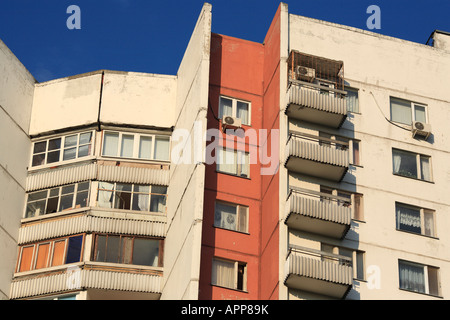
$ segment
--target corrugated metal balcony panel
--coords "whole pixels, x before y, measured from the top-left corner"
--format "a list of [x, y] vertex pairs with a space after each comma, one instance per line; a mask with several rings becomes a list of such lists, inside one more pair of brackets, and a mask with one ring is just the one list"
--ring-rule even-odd
[[335, 222], [341, 224], [350, 225], [351, 221], [351, 208], [340, 205], [334, 202], [328, 201], [322, 201], [304, 197], [297, 194], [292, 194], [288, 200], [287, 210], [287, 214], [291, 213], [295, 213], [305, 215], [314, 218]]
[[97, 289], [152, 293], [161, 293], [161, 276], [149, 274], [137, 274], [125, 272], [119, 272], [96, 270], [91, 270], [79, 269], [78, 271], [66, 272], [67, 269], [57, 273], [40, 275], [39, 277], [30, 277], [26, 279], [17, 279], [12, 281], [10, 295], [11, 299], [17, 299], [48, 294], [62, 293], [79, 289]]
[[166, 228], [165, 223], [159, 219], [151, 220], [145, 220], [123, 219], [100, 217], [85, 215], [79, 215], [79, 216], [48, 220], [37, 223], [22, 226], [19, 230], [18, 244], [22, 244], [42, 240], [71, 235], [80, 233], [89, 232], [116, 233], [161, 237], [165, 237]]
[[301, 139], [292, 136], [288, 143], [288, 148], [286, 148], [286, 159], [290, 156], [299, 157], [305, 159], [334, 165], [344, 167], [348, 167], [349, 163], [349, 155], [348, 150], [340, 150], [332, 147], [320, 145], [318, 143], [308, 142]]
[[113, 166], [99, 166], [98, 171], [98, 180], [103, 181], [112, 181], [126, 183], [149, 184], [162, 185], [167, 186], [169, 183], [169, 170], [165, 170], [153, 169], [137, 167]]
[[322, 280], [345, 285], [351, 286], [353, 281], [353, 274], [352, 267], [349, 266], [315, 258], [307, 257], [299, 254], [291, 253], [287, 261], [287, 267], [286, 274], [294, 274], [300, 276]]
[[97, 172], [97, 165], [93, 163], [79, 165], [66, 167], [52, 169], [48, 169], [44, 171], [35, 172], [31, 173], [27, 176], [26, 189], [27, 192], [45, 188], [48, 188], [56, 186], [88, 180], [96, 178]]
[[320, 90], [315, 89], [311, 89], [300, 86], [295, 85], [291, 85], [288, 91], [288, 102], [301, 106], [305, 106], [319, 110], [342, 115], [346, 115], [347, 109], [346, 102], [344, 98], [335, 96], [332, 94], [324, 94], [320, 93]]

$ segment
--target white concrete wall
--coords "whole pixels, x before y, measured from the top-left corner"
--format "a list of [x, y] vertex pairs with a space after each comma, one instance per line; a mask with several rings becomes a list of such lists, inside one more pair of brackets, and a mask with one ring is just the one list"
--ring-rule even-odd
[[[191, 152], [192, 157], [181, 163], [172, 163], [168, 193], [167, 234], [165, 242], [164, 267], [164, 281], [161, 299], [198, 299], [202, 225], [205, 170], [205, 165], [201, 162], [194, 161], [192, 146], [195, 140], [200, 142], [200, 147], [205, 145], [201, 136], [194, 136], [194, 132], [204, 133], [206, 129], [206, 118], [208, 103], [209, 69], [210, 59], [211, 15], [211, 5], [206, 3], [202, 9], [177, 74], [176, 120], [172, 144], [172, 157], [176, 156], [184, 146], [184, 156]], [[190, 140], [178, 139], [177, 133], [181, 131], [190, 134]]]
[[0, 40], [0, 256], [0, 299], [8, 299], [10, 285], [17, 257], [17, 240], [20, 221], [24, 208], [26, 175], [31, 143], [27, 135], [29, 126], [35, 79], [31, 75], [4, 43]]
[[[364, 194], [364, 222], [354, 222], [346, 240], [331, 243], [365, 251], [365, 267], [374, 266], [380, 270], [380, 289], [369, 289], [368, 283], [359, 281], [348, 297], [354, 299], [425, 299], [434, 297], [399, 290], [398, 258], [439, 267], [442, 296], [448, 299], [450, 295], [450, 238], [446, 229], [450, 222], [450, 201], [447, 193], [450, 188], [450, 173], [448, 164], [450, 157], [449, 124], [450, 118], [450, 92], [448, 88], [450, 69], [450, 53], [441, 49], [380, 35], [366, 31], [290, 14], [289, 27], [290, 49], [331, 59], [344, 61], [345, 79], [349, 85], [359, 89], [360, 114], [349, 114], [348, 119], [340, 130], [323, 129], [328, 132], [355, 138], [361, 140], [361, 167], [352, 166], [343, 181], [338, 184], [328, 183], [332, 187], [347, 189]], [[385, 120], [390, 117], [390, 95], [428, 105], [428, 122], [432, 125], [433, 136], [427, 141], [412, 139], [410, 131], [402, 129]], [[395, 224], [395, 201], [401, 202], [436, 210], [437, 239], [398, 231]], [[392, 175], [392, 147], [431, 155], [433, 183]], [[319, 181], [312, 181], [312, 186], [292, 175], [290, 179], [291, 184], [317, 189]], [[297, 243], [313, 242], [312, 247], [327, 239], [318, 237], [304, 238], [303, 242], [291, 234], [291, 238]]]

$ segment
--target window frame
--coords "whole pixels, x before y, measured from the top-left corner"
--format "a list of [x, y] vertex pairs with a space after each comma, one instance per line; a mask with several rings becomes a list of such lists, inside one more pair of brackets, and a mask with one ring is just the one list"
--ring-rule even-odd
[[[433, 183], [432, 157], [428, 155], [423, 154], [410, 151], [397, 148], [392, 148], [392, 159], [393, 173], [394, 175], [413, 179]], [[401, 156], [401, 154], [409, 154], [415, 156], [416, 173], [417, 173], [415, 177], [412, 175], [403, 174], [399, 173], [401, 168], [399, 166], [399, 172], [395, 172], [394, 151], [398, 152], [397, 154]], [[429, 180], [425, 179], [422, 168], [422, 161], [425, 157], [428, 161], [429, 165], [428, 164], [429, 170], [428, 174], [429, 176]]]
[[[249, 206], [228, 202], [221, 200], [216, 200], [214, 204], [214, 219], [213, 226], [216, 228], [242, 233], [247, 234], [249, 234]], [[216, 226], [217, 205], [219, 204], [235, 208], [236, 216], [236, 229], [227, 228], [223, 226], [217, 225]], [[239, 230], [239, 227], [241, 223], [242, 219], [245, 219], [244, 224], [245, 222], [245, 230]], [[246, 209], [245, 216], [246, 217], [241, 217], [242, 214], [240, 212], [241, 208]]]
[[[31, 170], [39, 168], [39, 169], [49, 167], [58, 166], [61, 164], [69, 163], [86, 159], [94, 155], [95, 145], [95, 130], [89, 130], [83, 131], [69, 133], [62, 135], [57, 135], [33, 141], [31, 147], [31, 158], [29, 164], [30, 171]], [[70, 159], [64, 160], [64, 151], [71, 148], [76, 148], [76, 156], [74, 159]], [[65, 142], [67, 138], [76, 135], [77, 135], [77, 142], [75, 146], [65, 147]], [[52, 152], [56, 152], [56, 150], [60, 150], [59, 151], [58, 161], [47, 163], [48, 158], [48, 154]], [[91, 138], [90, 143], [80, 144], [80, 136], [86, 133], [91, 133]], [[60, 139], [60, 144], [59, 148], [55, 149], [49, 150], [49, 141]], [[33, 158], [37, 155], [41, 155], [39, 154], [44, 154], [43, 164], [33, 165]], [[35, 148], [35, 145], [42, 142], [46, 143], [45, 151], [41, 152], [34, 152]], [[89, 145], [89, 151], [87, 155], [83, 156], [78, 156], [80, 147]]]
[[[151, 237], [132, 235], [119, 234], [99, 233], [93, 233], [93, 242], [91, 254], [91, 260], [96, 262], [127, 265], [134, 266], [143, 266], [155, 268], [159, 268], [163, 267], [164, 243], [164, 239], [156, 237]], [[107, 245], [108, 237], [119, 237], [119, 244], [117, 252], [117, 260], [121, 259], [122, 249], [122, 238], [132, 239], [131, 252], [127, 252], [127, 254], [131, 255], [131, 260], [133, 260], [134, 247], [134, 243], [136, 239], [143, 239], [158, 242], [158, 266], [141, 265], [132, 263], [103, 261], [97, 260], [98, 248], [98, 241], [99, 237], [106, 237], [105, 247], [105, 251], [104, 253], [106, 258], [108, 252]]]
[[[99, 197], [100, 191], [105, 191], [112, 192], [111, 196], [112, 198], [111, 207], [110, 209], [120, 210], [124, 210], [136, 212], [141, 212], [167, 214], [167, 199], [168, 193], [167, 195], [168, 186], [157, 185], [153, 184], [147, 184], [125, 183], [117, 182], [99, 181], [98, 183], [96, 195], [96, 206], [102, 208], [107, 208], [100, 206], [99, 201]], [[131, 185], [131, 191], [119, 191], [122, 192], [130, 193], [130, 209], [115, 208], [116, 200], [117, 184], [124, 185]], [[148, 211], [142, 210], [134, 210], [133, 208], [134, 196], [139, 194], [148, 195]], [[165, 205], [164, 212], [154, 211], [150, 211], [151, 207], [152, 200], [152, 196], [165, 196]], [[142, 192], [138, 191], [134, 191], [136, 186], [149, 186], [149, 192], [147, 193]], [[167, 189], [165, 194], [153, 192], [153, 187], [163, 187]], [[101, 183], [105, 183], [112, 184], [113, 186], [112, 190], [108, 189], [101, 189], [100, 186]]]
[[[366, 256], [365, 251], [363, 251], [346, 247], [334, 245], [334, 244], [325, 243], [321, 242], [321, 251], [324, 252], [346, 257], [351, 259], [353, 275], [353, 279], [361, 281], [366, 281]], [[343, 253], [342, 251], [347, 251], [351, 253], [351, 257]], [[325, 250], [324, 247], [327, 247], [331, 250]], [[324, 260], [328, 260], [325, 257]]]
[[[395, 212], [396, 230], [413, 234], [437, 239], [436, 218], [436, 211], [434, 210], [405, 203], [396, 201], [395, 204]], [[419, 212], [420, 224], [420, 233], [408, 230], [401, 229], [398, 214], [398, 206], [408, 209], [416, 210]], [[426, 231], [425, 224], [425, 214], [430, 214], [432, 218], [432, 234], [428, 235], [424, 232]]]
[[[76, 262], [71, 262], [67, 263], [67, 256], [69, 248], [69, 238], [81, 237], [81, 244], [79, 260], [78, 262], [82, 261], [84, 253], [85, 241], [85, 234], [76, 234], [71, 236], [61, 237], [49, 240], [45, 240], [29, 244], [23, 245], [19, 247], [19, 252], [15, 272], [26, 272], [64, 265], [74, 263]], [[48, 253], [46, 260], [45, 266], [40, 268], [36, 268], [39, 252], [39, 247], [46, 244], [50, 245]], [[33, 250], [31, 258], [30, 267], [28, 270], [20, 271], [22, 264], [23, 248], [29, 248], [33, 246]], [[61, 242], [63, 241], [65, 242], [64, 247], [64, 252], [62, 262], [61, 264], [53, 265], [53, 260], [55, 257], [55, 246], [56, 242]]]
[[[346, 108], [347, 112], [358, 114], [361, 114], [360, 108], [359, 97], [359, 91], [361, 91], [357, 88], [347, 86], [343, 89], [347, 92], [346, 99]], [[356, 94], [356, 106], [357, 110], [351, 110], [349, 109], [347, 97], [348, 97], [348, 92], [351, 92]]]
[[[354, 166], [363, 167], [362, 162], [361, 144], [361, 140], [333, 134], [323, 131], [319, 131], [319, 137], [324, 138], [325, 142], [319, 141], [319, 145], [322, 145], [327, 147], [331, 147], [331, 144], [325, 141], [334, 140], [333, 145], [334, 143], [334, 148], [342, 150], [348, 149], [349, 159], [349, 164]], [[355, 149], [356, 144], [358, 152], [358, 158], [356, 162]], [[340, 146], [339, 142], [347, 143], [349, 146], [341, 145]]]
[[[392, 96], [391, 95], [389, 99], [390, 113], [390, 121], [410, 126], [415, 121], [419, 121], [417, 120], [416, 119], [416, 106], [423, 107], [424, 109], [425, 120], [424, 123], [429, 123], [428, 112], [428, 106], [425, 104], [416, 102], [409, 100], [396, 97]], [[395, 100], [406, 103], [410, 104], [411, 122], [412, 123], [407, 123], [393, 119], [392, 114], [393, 116], [392, 101]]]
[[[224, 116], [223, 113], [221, 100], [223, 99], [227, 99], [232, 101], [232, 112], [231, 116], [236, 118], [241, 119], [241, 124], [247, 126], [251, 126], [252, 121], [251, 120], [251, 102], [246, 100], [241, 99], [228, 96], [224, 95], [220, 95], [219, 98], [218, 114], [220, 119], [222, 120]], [[246, 123], [242, 122], [242, 119], [237, 116], [237, 104], [238, 102], [245, 103], [248, 105], [248, 123]]]
[[[212, 259], [211, 280], [211, 285], [244, 292], [248, 292], [247, 290], [248, 268], [248, 264], [245, 262], [233, 260], [228, 259], [214, 256]], [[233, 270], [233, 287], [226, 286], [226, 284], [215, 283], [213, 277], [214, 273], [215, 261], [221, 261], [227, 263], [233, 264], [234, 269]], [[238, 287], [240, 279], [239, 274], [239, 267], [243, 267], [244, 269], [242, 276], [242, 288]]]
[[[30, 218], [34, 218], [50, 214], [61, 213], [66, 211], [89, 207], [90, 203], [91, 184], [91, 180], [85, 180], [87, 181], [82, 181], [59, 186], [28, 192], [25, 204], [25, 208], [23, 216], [25, 219]], [[31, 201], [32, 202], [45, 201], [44, 211], [38, 215], [27, 216], [29, 202], [29, 196], [40, 192], [47, 192], [47, 196], [43, 199]], [[70, 194], [74, 195], [73, 196], [72, 201], [72, 207], [60, 211], [61, 202], [61, 198]], [[77, 208], [77, 195], [81, 192], [87, 192], [86, 206]], [[54, 212], [45, 213], [47, 212], [49, 199], [53, 199], [57, 197], [57, 210]], [[74, 186], [74, 191], [69, 193], [62, 194], [63, 187], [73, 186]], [[78, 190], [80, 184], [84, 184], [87, 183], [89, 187], [85, 190]], [[51, 191], [57, 189], [58, 189], [58, 196], [51, 196]]]
[[[108, 158], [128, 159], [142, 161], [151, 161], [166, 162], [170, 162], [171, 150], [171, 135], [145, 133], [135, 132], [120, 131], [105, 129], [102, 133], [101, 157]], [[118, 141], [115, 155], [109, 155], [105, 154], [105, 134], [118, 134]], [[169, 146], [168, 154], [166, 159], [159, 159], [155, 158], [155, 154], [156, 140], [161, 139], [168, 140]], [[121, 155], [121, 150], [123, 138], [124, 135], [133, 136], [133, 155], [130, 157]], [[140, 147], [141, 137], [151, 138], [151, 147], [150, 158], [140, 157]]]
[[[218, 147], [216, 150], [216, 172], [226, 174], [241, 178], [250, 179], [250, 168], [251, 170], [250, 161], [250, 152], [223, 147]], [[222, 152], [223, 156], [220, 156], [220, 159], [227, 159], [226, 152], [233, 152], [233, 163], [219, 163], [218, 159], [221, 152]], [[220, 170], [220, 165], [228, 165], [226, 166], [232, 165], [234, 170], [232, 172]], [[243, 156], [244, 154], [244, 160], [247, 159], [247, 161], [243, 163], [238, 163], [238, 158]], [[247, 175], [243, 175], [244, 171], [248, 171]], [[243, 169], [245, 167], [248, 169]]]
[[[320, 192], [329, 194], [334, 196], [345, 197], [341, 194], [346, 194], [351, 201], [350, 206], [352, 214], [352, 220], [364, 222], [364, 195], [361, 193], [349, 191], [341, 189], [332, 188], [324, 185], [320, 185]], [[356, 198], [359, 198], [359, 209], [360, 210], [356, 211]]]
[[[429, 265], [415, 262], [402, 259], [398, 259], [398, 279], [399, 289], [410, 292], [415, 293], [423, 294], [437, 297], [441, 297], [442, 292], [441, 285], [441, 271], [439, 267]], [[402, 283], [400, 268], [401, 264], [409, 265], [423, 268], [424, 291], [417, 291], [412, 289], [401, 287]], [[436, 279], [435, 279], [437, 286], [437, 293], [430, 293], [430, 275], [429, 270], [430, 268], [436, 270]]]

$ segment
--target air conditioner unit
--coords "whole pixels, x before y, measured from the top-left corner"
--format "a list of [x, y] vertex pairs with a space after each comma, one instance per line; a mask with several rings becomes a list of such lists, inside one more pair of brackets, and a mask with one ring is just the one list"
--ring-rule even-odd
[[224, 126], [229, 127], [240, 128], [241, 126], [241, 119], [235, 117], [229, 116], [224, 116], [222, 120], [223, 127]]
[[297, 66], [296, 75], [298, 80], [308, 81], [311, 82], [315, 79], [315, 69], [310, 68], [302, 66]]
[[425, 140], [430, 136], [431, 132], [431, 125], [429, 124], [417, 121], [413, 121], [412, 126], [412, 133], [413, 137], [420, 136], [418, 137], [423, 137]]

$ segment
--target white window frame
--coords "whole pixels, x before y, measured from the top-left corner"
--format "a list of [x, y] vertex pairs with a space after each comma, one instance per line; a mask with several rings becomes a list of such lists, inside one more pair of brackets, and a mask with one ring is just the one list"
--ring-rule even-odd
[[423, 107], [424, 109], [425, 119], [425, 123], [428, 123], [428, 109], [427, 105], [396, 97], [390, 96], [389, 104], [390, 106], [390, 120], [399, 123], [407, 125], [412, 125], [412, 123], [407, 123], [395, 120], [392, 119], [392, 99], [397, 100], [399, 100], [410, 104], [411, 120], [412, 122], [417, 121], [416, 118], [415, 106]]
[[346, 108], [347, 112], [359, 114], [361, 113], [360, 109], [359, 96], [359, 89], [352, 87], [345, 87], [344, 91], [356, 93], [356, 106], [357, 110], [349, 110], [348, 105], [348, 100], [347, 102], [348, 93], [346, 96]]
[[[401, 259], [398, 260], [399, 278], [399, 288], [406, 291], [411, 292], [424, 294], [436, 296], [440, 296], [441, 294], [441, 278], [440, 274], [441, 272], [439, 267], [431, 266], [423, 264], [405, 260]], [[424, 284], [424, 292], [420, 291], [416, 291], [409, 289], [400, 287], [401, 282], [400, 275], [400, 265], [401, 263], [423, 268]], [[437, 281], [438, 289], [437, 287], [438, 293], [436, 294], [432, 294], [430, 293], [429, 282], [430, 281], [429, 276], [429, 268], [433, 268], [433, 269], [437, 270], [437, 279], [434, 279]]]
[[[250, 153], [242, 150], [229, 149], [224, 147], [220, 147], [216, 148], [216, 153], [221, 153], [223, 154], [220, 156], [220, 161], [223, 161], [223, 163], [219, 163], [217, 160], [216, 166], [216, 170], [217, 172], [231, 175], [242, 178], [250, 179], [250, 168], [251, 170], [250, 161]], [[231, 165], [233, 168], [233, 172], [226, 171], [219, 168], [221, 164], [224, 165]], [[233, 152], [233, 163], [228, 163], [227, 161], [229, 157], [225, 156], [227, 152]], [[238, 161], [238, 158], [244, 159], [244, 164], [242, 161]], [[247, 176], [242, 174], [247, 170]], [[219, 158], [218, 154], [217, 154], [215, 159]], [[243, 170], [244, 166], [248, 169]], [[245, 159], [247, 159], [247, 162], [245, 162]]]
[[[433, 182], [432, 158], [431, 156], [418, 153], [410, 151], [397, 148], [392, 148], [392, 154], [393, 170], [393, 174], [398, 176], [410, 178], [423, 181], [432, 182]], [[416, 167], [417, 177], [410, 177], [410, 176], [398, 173], [395, 172], [394, 161], [394, 150], [401, 152], [399, 153], [408, 153], [415, 156], [416, 158]], [[428, 159], [429, 165], [429, 180], [422, 178], [422, 174], [421, 161], [422, 157]]]
[[218, 110], [219, 118], [222, 119], [223, 117], [222, 103], [221, 100], [223, 99], [227, 99], [232, 101], [232, 112], [231, 116], [240, 119], [237, 115], [237, 102], [247, 103], [248, 107], [248, 123], [246, 123], [242, 122], [242, 125], [251, 126], [251, 103], [252, 102], [241, 99], [234, 98], [229, 96], [221, 95], [219, 98], [219, 105]]
[[[89, 130], [83, 131], [70, 133], [63, 135], [58, 135], [37, 140], [33, 141], [31, 148], [31, 158], [29, 164], [30, 170], [38, 168], [41, 169], [41, 168], [57, 166], [61, 164], [66, 163], [83, 160], [94, 155], [95, 137], [95, 130]], [[90, 144], [79, 144], [80, 138], [80, 134], [91, 133], [90, 150], [88, 155], [79, 157], [78, 154], [80, 146], [88, 145]], [[63, 159], [65, 149], [73, 148], [75, 147], [77, 149], [75, 158], [66, 160]], [[77, 144], [68, 148], [64, 148], [65, 139], [73, 135], [77, 135]], [[47, 163], [48, 153], [54, 152], [59, 149], [59, 157], [58, 161]], [[49, 141], [56, 139], [61, 139], [61, 143], [59, 148], [52, 150], [48, 150], [49, 145]], [[36, 165], [33, 166], [33, 160], [34, 156], [40, 154], [44, 154], [44, 164]], [[46, 142], [46, 149], [44, 152], [40, 152], [34, 153], [34, 149], [35, 145], [42, 142]]]
[[[214, 227], [220, 228], [232, 231], [244, 233], [248, 233], [249, 225], [248, 227], [249, 219], [249, 208], [248, 206], [232, 203], [220, 200], [215, 201], [214, 214]], [[236, 213], [236, 229], [234, 229], [223, 227], [219, 225], [216, 225], [216, 222], [217, 206], [219, 204], [227, 206], [232, 207], [235, 209]], [[239, 230], [239, 227], [242, 221], [243, 220], [244, 220], [245, 228], [245, 230]], [[241, 210], [241, 209], [245, 209], [246, 210], [245, 215], [246, 216], [242, 217]]]
[[[102, 157], [109, 158], [133, 159], [141, 161], [155, 161], [170, 162], [171, 137], [169, 135], [155, 134], [150, 134], [138, 133], [122, 131], [108, 130], [104, 130], [102, 133], [102, 142], [101, 153]], [[155, 143], [157, 138], [161, 138], [169, 141], [168, 159], [155, 159]], [[109, 133], [114, 134], [118, 134], [118, 141], [116, 153], [115, 155], [105, 155], [105, 135]], [[133, 136], [133, 154], [131, 157], [127, 157], [121, 156], [122, 139], [124, 135]], [[150, 158], [144, 158], [139, 156], [140, 150], [140, 143], [141, 137], [151, 138], [151, 147]]]
[[[436, 211], [434, 210], [425, 208], [404, 203], [400, 202], [395, 202], [396, 227], [396, 230], [424, 236], [428, 237], [435, 238], [437, 237], [436, 228]], [[420, 233], [415, 232], [402, 229], [399, 227], [400, 225], [397, 214], [397, 206], [400, 206], [406, 208], [410, 208], [419, 211], [420, 223]], [[425, 232], [425, 215], [428, 214], [432, 217], [432, 234], [428, 236]]]
[[[217, 257], [213, 257], [212, 266], [213, 269], [215, 266], [214, 262], [217, 261], [222, 261], [228, 263], [233, 264], [234, 268], [233, 275], [233, 287], [229, 287], [223, 284], [213, 282], [213, 278], [211, 276], [211, 281], [212, 285], [220, 286], [223, 287], [235, 290], [243, 291], [247, 292], [247, 277], [248, 267], [247, 263]], [[238, 278], [239, 266], [243, 266], [244, 270], [244, 272], [242, 282], [242, 289], [238, 288]]]

